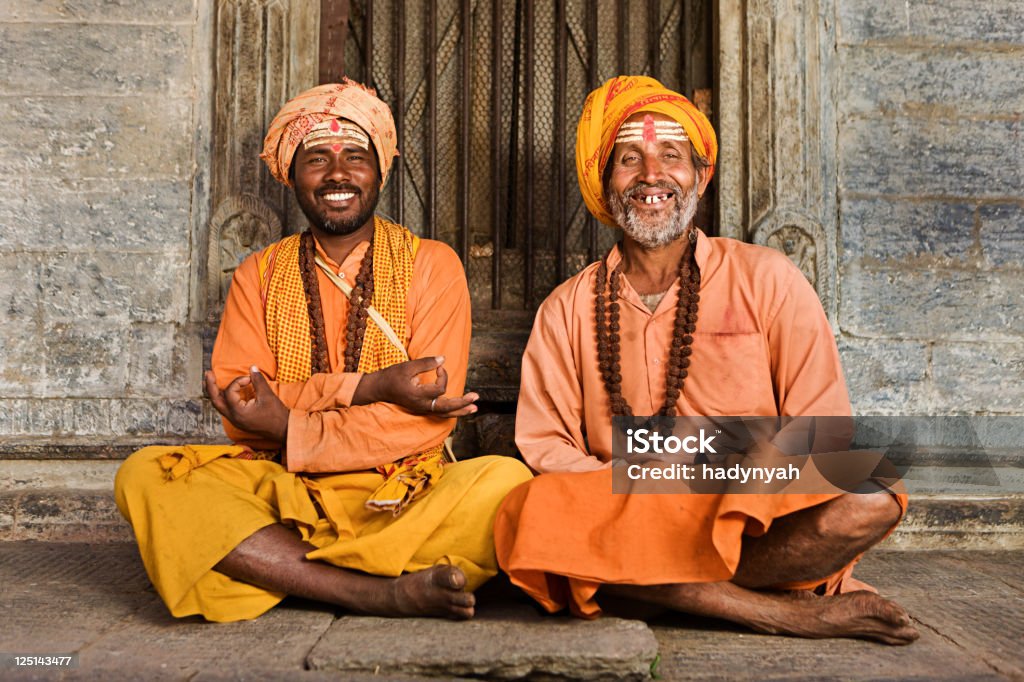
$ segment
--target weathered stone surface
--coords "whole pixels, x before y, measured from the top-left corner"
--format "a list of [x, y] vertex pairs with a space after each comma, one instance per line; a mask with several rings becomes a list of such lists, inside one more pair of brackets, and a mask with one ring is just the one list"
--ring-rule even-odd
[[[1021, 575], [1019, 569], [1024, 558], [1023, 550], [979, 551], [968, 552], [945, 550], [922, 552], [870, 551], [854, 570], [857, 578], [881, 589], [884, 595], [898, 600], [910, 596], [934, 596], [936, 585], [959, 583], [954, 597], [989, 599], [1013, 599], [1024, 593], [1024, 587], [1019, 578], [1015, 581], [1011, 574]], [[970, 574], [972, 579], [964, 582], [963, 577]]]
[[[108, 434], [101, 438], [89, 436], [79, 436], [55, 439], [51, 436], [35, 437], [24, 437], [19, 434], [15, 439], [7, 438], [0, 441], [0, 458], [7, 461], [26, 460], [34, 460], [46, 462], [76, 461], [85, 463], [91, 460], [123, 460], [138, 449], [154, 444], [154, 439], [146, 436], [128, 437]], [[186, 435], [173, 438], [160, 436], [159, 443], [169, 445], [188, 443], [211, 442], [194, 435]], [[220, 441], [226, 440], [221, 436]]]
[[1024, 344], [1018, 342], [1005, 344], [936, 344], [933, 351], [932, 373], [936, 391], [935, 400], [936, 411], [940, 413], [962, 411], [965, 405], [974, 406], [983, 405], [986, 411], [1018, 414], [1024, 402]]
[[1021, 268], [1024, 264], [1024, 205], [1018, 204], [1006, 204], [984, 205], [979, 208], [980, 232], [981, 249], [986, 262], [994, 266], [1003, 267]]
[[929, 47], [912, 49], [871, 46], [852, 46], [839, 50], [844, 79], [841, 85], [844, 96], [839, 99], [840, 114], [883, 112], [890, 113], [925, 114], [952, 117], [974, 115], [1014, 115], [1024, 110], [1024, 85], [1015, 75], [1016, 69], [1024, 55], [1024, 50], [1009, 53]]
[[[113, 599], [111, 594], [84, 591], [66, 587], [41, 585], [37, 583], [31, 590], [20, 590], [0, 598], [0, 608], [5, 624], [0, 640], [4, 652], [39, 652], [39, 642], [46, 642], [50, 653], [70, 653], [78, 650], [96, 635], [133, 612], [136, 607], [127, 599]], [[39, 609], [48, 609], [50, 617], [43, 619], [38, 618]]]
[[16, 542], [3, 545], [4, 551], [0, 553], [0, 578], [11, 594], [21, 593], [60, 594], [61, 590], [72, 586], [84, 593], [125, 595], [146, 593], [152, 591], [134, 543], [121, 543], [98, 546], [74, 543], [41, 542]]
[[67, 95], [158, 93], [162, 96], [188, 96], [191, 89], [191, 26], [96, 24], [0, 23], [0, 94], [38, 95], [55, 92]]
[[34, 254], [10, 253], [0, 253], [0, 267], [4, 273], [4, 277], [0, 279], [0, 308], [5, 320], [25, 320], [38, 319], [39, 305], [39, 278], [40, 262], [38, 257]]
[[[133, 438], [132, 445], [154, 438], [165, 437], [177, 442], [186, 437], [206, 443], [211, 437], [217, 442], [225, 442], [219, 414], [206, 399], [102, 398], [82, 398], [0, 399], [0, 436], [6, 436], [0, 444], [15, 442], [17, 436], [61, 436], [51, 444], [57, 452], [72, 452], [81, 445], [83, 452], [102, 449], [114, 437], [120, 441]], [[41, 446], [31, 457], [45, 456], [45, 446]]]
[[[1021, 276], [994, 271], [979, 279], [976, 272], [960, 270], [909, 271], [893, 267], [874, 269], [849, 267], [844, 271], [841, 286], [840, 324], [842, 329], [857, 336], [994, 341], [1016, 341], [1024, 332], [1024, 288]], [[974, 410], [985, 409], [979, 405]]]
[[[188, 677], [189, 682], [291, 682], [297, 679], [303, 682], [335, 682], [339, 679], [336, 673], [329, 671], [316, 671], [304, 670], [300, 672], [290, 669], [253, 671], [249, 670], [223, 671], [203, 671], [193, 677]], [[436, 682], [437, 678], [414, 675], [408, 675], [347, 672], [344, 678], [345, 682]], [[445, 677], [446, 680], [470, 680], [470, 678]]]
[[959, 42], [974, 43], [1007, 43], [1024, 46], [1024, 8], [1012, 0], [987, 3], [982, 12], [974, 0], [949, 0], [939, 3], [928, 0], [842, 0], [838, 5], [839, 27], [837, 31], [842, 43], [882, 40], [888, 41], [905, 40], [915, 44]]
[[82, 662], [99, 670], [124, 668], [145, 669], [160, 661], [168, 672], [195, 673], [202, 669], [302, 670], [305, 657], [311, 646], [328, 628], [334, 619], [332, 610], [326, 607], [276, 608], [255, 620], [212, 625], [195, 618], [184, 620], [174, 619], [160, 601], [154, 598], [147, 601], [132, 621], [116, 625], [80, 651]]
[[[111, 434], [109, 411], [104, 401], [85, 399], [73, 401], [70, 405], [71, 411], [71, 432], [80, 437], [87, 437]], [[91, 439], [94, 443], [97, 439]]]
[[146, 399], [119, 401], [111, 406], [112, 430], [116, 433], [122, 433], [128, 435], [144, 435], [156, 437], [164, 435], [172, 436], [201, 432], [204, 406], [200, 400], [176, 401]]
[[936, 265], [967, 265], [975, 254], [975, 239], [974, 235], [975, 207], [968, 203], [932, 201], [906, 201], [879, 197], [845, 199], [841, 204], [839, 258], [841, 267], [855, 262], [864, 265], [884, 265], [893, 263], [907, 267], [932, 267]]
[[0, 509], [7, 509], [13, 516], [13, 524], [0, 537], [0, 541], [23, 540], [38, 540], [72, 542], [123, 542], [131, 539], [131, 529], [116, 508], [111, 490], [81, 490], [61, 488], [45, 488], [0, 492]]
[[[983, 599], [960, 596], [944, 599], [940, 609], [934, 598], [927, 596], [907, 598], [904, 604], [910, 609], [921, 624], [957, 644], [961, 651], [969, 651], [975, 657], [984, 661], [995, 672], [1017, 679], [1024, 677], [1024, 656], [1020, 644], [1024, 619], [1024, 596], [1019, 593], [1013, 598]], [[967, 618], [971, 618], [971, 624], [966, 626]]]
[[[148, 583], [134, 547], [126, 543], [98, 546], [39, 543], [5, 543], [0, 561], [0, 573], [5, 589], [0, 599], [0, 608], [6, 625], [0, 633], [0, 649], [6, 652], [48, 651], [52, 653], [71, 653], [79, 650], [87, 643], [135, 612], [140, 601], [151, 601], [155, 596], [147, 593]], [[83, 670], [81, 655], [79, 670]]]
[[979, 415], [937, 415], [933, 412], [927, 416], [861, 416], [856, 419], [858, 442], [868, 447], [885, 447], [892, 443], [913, 444], [919, 447], [916, 462], [925, 458], [929, 462], [956, 461], [960, 465], [972, 465], [982, 461], [997, 462], [1001, 465], [1011, 465], [1021, 461], [1019, 450], [1024, 438], [1024, 419], [1017, 416]]
[[907, 515], [895, 532], [884, 542], [887, 547], [897, 549], [931, 550], [938, 549], [989, 550], [1024, 550], [1024, 495], [974, 496], [970, 499], [941, 495], [916, 495], [912, 499]]
[[112, 491], [114, 476], [121, 463], [117, 461], [82, 461], [12, 460], [0, 459], [0, 491], [51, 488], [85, 490]]
[[134, 320], [146, 322], [173, 322], [186, 320], [188, 269], [187, 257], [184, 253], [164, 254], [111, 252], [54, 254], [44, 259], [40, 277], [44, 320], [65, 322], [83, 322], [88, 319], [107, 320]]
[[1024, 169], [1019, 162], [1014, 162], [1011, 150], [1018, 149], [1021, 136], [1021, 120], [971, 120], [971, 135], [950, 134], [962, 125], [958, 119], [886, 117], [858, 117], [847, 117], [840, 122], [839, 139], [840, 160], [839, 167], [840, 189], [851, 192], [908, 195], [943, 195], [968, 198], [995, 197], [1019, 197], [1024, 191]]
[[[63, 179], [60, 184], [46, 183], [45, 201], [38, 192], [39, 182], [15, 178], [0, 180], [0, 222], [5, 228], [0, 234], [0, 249], [52, 252], [56, 247], [63, 251], [107, 251], [182, 252], [189, 248], [189, 217], [192, 185], [186, 180], [148, 180], [126, 181]], [[36, 254], [22, 254], [21, 259], [30, 260]]]
[[49, 22], [62, 21], [100, 23], [126, 22], [134, 25], [149, 22], [160, 24], [173, 23], [191, 23], [194, 19], [194, 0], [168, 0], [160, 2], [149, 0], [78, 0], [71, 2], [65, 0], [0, 0], [0, 15], [9, 21], [28, 22]]
[[875, 341], [843, 337], [839, 338], [839, 349], [854, 414], [889, 414], [900, 415], [929, 413], [928, 346], [921, 342], [879, 340]]
[[167, 324], [144, 325], [139, 323], [131, 329], [131, 347], [129, 359], [128, 394], [134, 396], [164, 396], [172, 398], [197, 392], [201, 384], [202, 355], [198, 334]]
[[[87, 402], [92, 410], [100, 410], [104, 414], [110, 409], [107, 400], [70, 401], [42, 399], [29, 399], [27, 400], [0, 400], [0, 435], [9, 436], [32, 436], [75, 433], [75, 426], [72, 415], [78, 402]], [[101, 432], [109, 434], [109, 419], [105, 419], [105, 428]], [[4, 439], [5, 444], [12, 439]]]
[[[18, 396], [44, 395], [48, 384], [47, 377], [46, 357], [39, 347], [41, 325], [35, 321], [15, 318], [0, 326], [0, 347], [4, 348], [0, 356], [0, 394], [11, 397]], [[3, 428], [4, 417], [0, 417], [0, 433]]]
[[52, 322], [86, 322], [91, 319], [127, 321], [132, 299], [133, 287], [136, 283], [132, 259], [124, 254], [89, 253], [85, 254], [55, 254], [46, 258], [40, 274], [39, 285], [41, 289], [45, 318]]
[[0, 494], [0, 537], [11, 537], [15, 528], [15, 522], [16, 504], [17, 500], [16, 496], [11, 495], [5, 496]]
[[777, 637], [755, 634], [736, 626], [680, 617], [653, 627], [662, 655], [658, 673], [665, 680], [757, 678], [763, 680], [813, 680], [832, 679], [855, 680], [891, 680], [904, 678], [936, 680], [993, 679], [984, 676], [993, 672], [982, 661], [968, 655], [936, 633], [926, 630], [920, 639], [909, 647], [888, 647], [873, 643], [848, 639], [827, 641], [789, 638], [784, 646], [779, 646]]
[[[220, 625], [206, 624], [195, 618], [172, 620], [148, 583], [133, 543], [98, 545], [16, 542], [0, 546], [0, 618], [17, 626], [0, 629], [0, 650], [8, 652], [32, 638], [30, 651], [56, 652], [61, 645], [79, 650], [79, 668], [65, 672], [61, 679], [149, 679], [235, 680], [338, 679], [337, 671], [304, 669], [308, 656], [333, 618], [328, 610], [289, 600], [254, 622]], [[908, 608], [922, 629], [922, 640], [904, 649], [847, 640], [820, 641], [758, 635], [717, 621], [678, 616], [661, 619], [652, 626], [662, 654], [657, 673], [665, 680], [704, 678], [745, 680], [778, 679], [991, 679], [1017, 678], [1021, 659], [1018, 647], [1011, 646], [1019, 637], [1022, 552], [917, 552], [869, 551], [854, 573]], [[410, 640], [401, 624], [415, 622], [395, 620], [388, 639], [372, 639], [368, 650], [402, 650]], [[345, 672], [344, 679], [407, 680], [415, 677], [390, 674], [382, 668], [378, 674]], [[583, 641], [578, 654], [594, 656], [608, 650], [601, 639]], [[515, 641], [490, 642], [502, 658], [514, 652]], [[451, 642], [437, 637], [433, 649], [444, 650]], [[543, 625], [525, 626], [543, 633]]]
[[[1015, 649], [1007, 651], [968, 645], [954, 633], [975, 630], [971, 624], [998, 600], [1019, 602], [1024, 590], [1001, 579], [1007, 573], [1020, 573], [1021, 552], [904, 552], [869, 551], [855, 569], [855, 576], [878, 588], [882, 595], [907, 607], [922, 633], [922, 638], [908, 648], [895, 648], [848, 640], [830, 640], [825, 647], [821, 641], [790, 639], [776, 641], [726, 625], [693, 618], [675, 617], [661, 621], [653, 626], [663, 658], [658, 670], [664, 679], [687, 679], [696, 678], [735, 679], [755, 671], [759, 679], [1005, 679], [1007, 665], [1021, 659]], [[933, 614], [946, 614], [946, 600], [980, 604], [978, 609], [956, 609], [957, 614], [937, 622]], [[1016, 634], [1011, 620], [1004, 632]], [[996, 638], [1005, 643], [1006, 636]]]
[[83, 324], [59, 323], [46, 325], [42, 351], [45, 355], [47, 371], [47, 384], [54, 393], [70, 396], [114, 396], [123, 394], [127, 381], [126, 342], [126, 325], [113, 322], [96, 322]]
[[157, 99], [132, 96], [95, 96], [40, 97], [0, 96], [0, 136], [6, 143], [0, 153], [0, 174], [12, 176], [43, 176], [51, 183], [55, 177], [91, 178], [112, 180], [130, 178], [185, 178], [191, 174], [193, 125], [191, 99], [170, 97]]
[[29, 430], [29, 416], [28, 401], [16, 399], [7, 399], [5, 400], [0, 400], [0, 435], [6, 435], [27, 433]]
[[[607, 618], [592, 622], [541, 616], [528, 607], [514, 607], [459, 623], [429, 619], [394, 619], [351, 617], [341, 618], [327, 631], [308, 656], [307, 663], [316, 670], [420, 674], [444, 676], [482, 676], [491, 679], [516, 679], [531, 675], [583, 680], [602, 679], [646, 679], [650, 665], [657, 653], [657, 645], [651, 632], [642, 622]], [[402, 647], [381, 647], [380, 642], [394, 641], [401, 637]]]
[[66, 438], [72, 436], [73, 432], [70, 427], [72, 423], [71, 404], [65, 401], [53, 400], [34, 400], [28, 403], [29, 415], [29, 422], [33, 430], [40, 435], [54, 436], [60, 438]]

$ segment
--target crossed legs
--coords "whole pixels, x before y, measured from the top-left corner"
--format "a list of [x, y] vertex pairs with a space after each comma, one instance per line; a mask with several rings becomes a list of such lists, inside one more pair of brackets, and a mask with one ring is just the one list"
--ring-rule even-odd
[[472, 617], [475, 603], [474, 594], [464, 591], [467, 581], [462, 571], [454, 566], [441, 565], [395, 578], [378, 577], [336, 567], [324, 562], [306, 560], [305, 555], [317, 548], [301, 540], [295, 531], [279, 524], [274, 524], [255, 532], [236, 547], [216, 565], [215, 569], [228, 576], [272, 591], [333, 604], [358, 613], [388, 616], [432, 616], [467, 619]]
[[848, 494], [823, 504], [776, 519], [765, 536], [744, 538], [739, 566], [730, 582], [657, 585], [603, 585], [599, 594], [634, 600], [696, 615], [720, 618], [741, 624], [760, 632], [817, 638], [834, 637], [866, 638], [889, 644], [909, 644], [919, 636], [905, 610], [893, 602], [867, 591], [820, 597], [807, 591], [779, 592], [765, 591], [780, 584], [824, 579], [841, 569], [856, 557], [881, 540], [900, 518], [899, 506], [889, 493]]

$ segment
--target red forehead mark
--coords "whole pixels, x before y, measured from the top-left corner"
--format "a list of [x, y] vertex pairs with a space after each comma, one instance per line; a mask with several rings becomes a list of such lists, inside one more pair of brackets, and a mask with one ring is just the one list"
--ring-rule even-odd
[[337, 120], [335, 119], [330, 122], [330, 130], [333, 132], [337, 132], [340, 130], [340, 126]]
[[650, 113], [644, 116], [643, 127], [643, 140], [646, 142], [657, 142], [657, 137], [654, 120]]
[[342, 145], [338, 143], [335, 143], [331, 145], [331, 149], [335, 152], [340, 152], [342, 149]]

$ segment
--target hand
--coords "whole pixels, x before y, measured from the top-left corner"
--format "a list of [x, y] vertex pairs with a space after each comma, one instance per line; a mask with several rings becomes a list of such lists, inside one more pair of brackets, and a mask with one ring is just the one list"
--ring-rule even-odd
[[213, 371], [207, 371], [204, 377], [207, 393], [214, 407], [238, 429], [264, 437], [283, 444], [286, 440], [289, 414], [289, 410], [275, 394], [258, 368], [253, 365], [248, 376], [240, 376], [233, 380], [223, 392], [218, 388]]
[[[375, 402], [390, 402], [413, 413], [444, 418], [454, 418], [468, 415], [478, 411], [473, 403], [480, 398], [477, 393], [467, 393], [461, 397], [449, 398], [444, 396], [447, 385], [448, 375], [443, 366], [444, 356], [417, 359], [399, 363], [362, 377], [353, 397], [353, 404], [359, 405]], [[421, 383], [418, 376], [434, 370], [437, 376], [434, 381]]]

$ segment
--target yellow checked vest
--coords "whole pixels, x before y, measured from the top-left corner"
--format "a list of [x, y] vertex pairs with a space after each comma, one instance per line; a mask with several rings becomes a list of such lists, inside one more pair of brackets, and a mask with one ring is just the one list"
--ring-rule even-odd
[[[311, 357], [310, 320], [299, 264], [300, 235], [292, 235], [261, 252], [258, 263], [268, 342], [277, 360], [277, 381], [283, 383], [303, 382], [311, 376]], [[373, 248], [373, 306], [393, 329], [398, 339], [405, 339], [407, 332], [406, 306], [419, 239], [404, 227], [375, 217]], [[398, 461], [376, 468], [385, 480], [366, 502], [368, 509], [389, 510], [396, 515], [443, 474], [444, 452], [443, 444], [424, 452], [411, 454]], [[359, 373], [371, 373], [406, 360], [405, 349], [396, 347], [373, 320], [368, 318], [358, 366]]]

